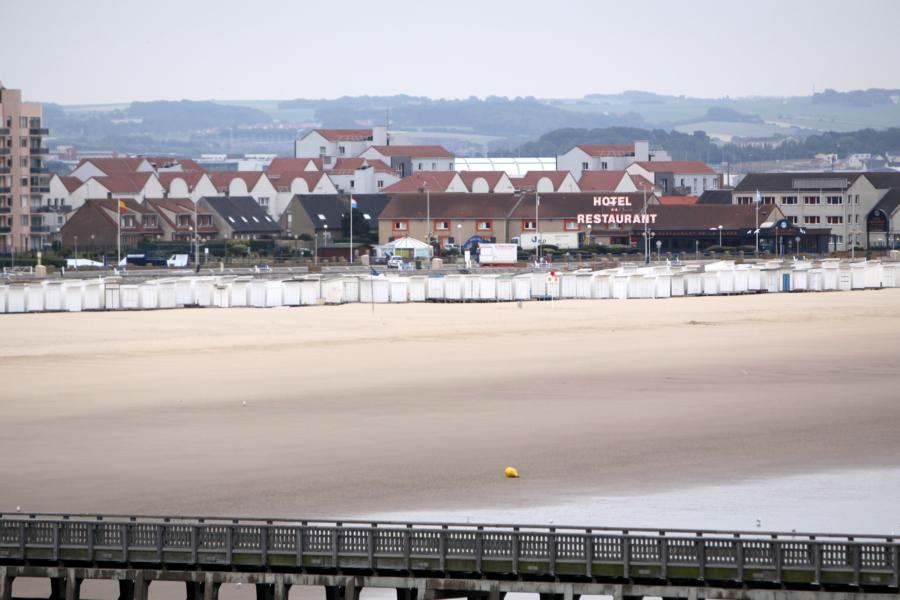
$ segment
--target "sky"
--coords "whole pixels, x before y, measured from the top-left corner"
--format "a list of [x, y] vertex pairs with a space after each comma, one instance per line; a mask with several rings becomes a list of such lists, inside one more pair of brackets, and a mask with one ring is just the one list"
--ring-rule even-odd
[[7, 87], [23, 89], [24, 99], [67, 104], [93, 104], [165, 99], [219, 100], [329, 98], [347, 95], [388, 95], [402, 93], [440, 98], [496, 95], [576, 98], [588, 94], [640, 90], [697, 97], [806, 95], [825, 89], [900, 88], [900, 0], [641, 0], [447, 0], [333, 1], [283, 0], [0, 0], [0, 79]]

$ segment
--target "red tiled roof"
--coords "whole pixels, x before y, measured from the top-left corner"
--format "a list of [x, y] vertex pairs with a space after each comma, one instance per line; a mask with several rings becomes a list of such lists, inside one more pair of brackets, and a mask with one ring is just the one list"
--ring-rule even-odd
[[442, 146], [438, 145], [392, 145], [388, 146], [371, 146], [384, 156], [406, 156], [418, 158], [454, 158], [455, 155], [450, 152]]
[[333, 174], [353, 174], [356, 170], [361, 168], [364, 164], [366, 159], [360, 158], [337, 158], [329, 172]]
[[66, 176], [58, 176], [61, 182], [66, 188], [70, 192], [74, 191], [84, 183], [76, 177]]
[[201, 171], [192, 171], [176, 172], [168, 171], [157, 174], [161, 183], [166, 190], [170, 190], [172, 182], [175, 178], [179, 178], [185, 181], [189, 190], [193, 190], [205, 173]]
[[227, 190], [232, 180], [236, 178], [242, 179], [246, 185], [248, 192], [255, 187], [264, 173], [260, 171], [224, 171], [210, 173], [210, 178], [218, 191], [223, 192]]
[[653, 190], [654, 186], [652, 182], [640, 175], [630, 175], [631, 180], [639, 191], [647, 190], [648, 192]]
[[394, 219], [425, 219], [429, 213], [432, 219], [505, 219], [519, 200], [514, 194], [433, 193], [429, 195], [429, 200], [426, 204], [426, 194], [401, 194], [393, 195], [379, 216], [379, 220]]
[[364, 141], [373, 138], [373, 129], [316, 129], [313, 130], [329, 141]]
[[[168, 198], [164, 199], [147, 199], [146, 203], [164, 220], [175, 230], [184, 231], [188, 231], [191, 226], [177, 226], [177, 219], [173, 220], [170, 216], [187, 214], [193, 217], [195, 209], [195, 206], [192, 200], [187, 198]], [[199, 227], [199, 233], [214, 233], [218, 231], [215, 225]], [[198, 215], [212, 215], [210, 211], [201, 205], [197, 205], [196, 209]]]
[[583, 191], [615, 191], [618, 186], [626, 175], [625, 170], [595, 170], [593, 171], [584, 171], [578, 182], [579, 188]]
[[198, 163], [191, 159], [165, 156], [143, 156], [139, 157], [146, 160], [156, 169], [165, 168], [169, 168], [180, 165], [183, 172], [194, 171], [206, 172]]
[[101, 170], [105, 175], [125, 174], [137, 172], [138, 168], [143, 162], [144, 158], [97, 158], [93, 159], [81, 159], [75, 169], [82, 167], [84, 164], [89, 163]]
[[303, 179], [307, 184], [308, 189], [312, 191], [320, 181], [327, 174], [320, 171], [296, 171], [292, 172], [285, 172], [280, 174], [276, 177], [272, 177], [272, 182], [278, 191], [283, 192], [289, 192], [293, 181], [298, 178]]
[[697, 203], [699, 196], [659, 196], [659, 204], [664, 205], [693, 205]]
[[695, 174], [693, 173], [715, 174], [716, 172], [704, 162], [700, 161], [643, 161], [635, 163], [651, 172], [667, 172]]
[[265, 172], [270, 176], [276, 176], [282, 173], [289, 172], [293, 172], [306, 171], [310, 163], [316, 166], [316, 170], [321, 170], [321, 163], [320, 159], [302, 158], [274, 158], [268, 166]]
[[126, 174], [119, 174], [111, 176], [103, 176], [93, 177], [93, 179], [105, 187], [106, 189], [114, 194], [133, 194], [138, 193], [144, 188], [148, 180], [155, 175], [151, 172], [133, 172]]
[[635, 151], [634, 144], [581, 144], [576, 146], [592, 157], [614, 156], [633, 156]]
[[449, 171], [419, 171], [383, 189], [383, 192], [389, 193], [417, 192], [426, 187], [431, 193], [440, 192], [445, 192], [455, 177], [457, 172]]
[[472, 187], [476, 179], [483, 178], [486, 182], [490, 190], [493, 191], [506, 173], [502, 171], [459, 171], [458, 174], [471, 193]]
[[555, 170], [553, 171], [528, 171], [522, 179], [523, 184], [521, 188], [528, 189], [534, 189], [540, 180], [548, 177], [553, 185], [554, 191], [558, 190], [570, 172], [565, 170]]

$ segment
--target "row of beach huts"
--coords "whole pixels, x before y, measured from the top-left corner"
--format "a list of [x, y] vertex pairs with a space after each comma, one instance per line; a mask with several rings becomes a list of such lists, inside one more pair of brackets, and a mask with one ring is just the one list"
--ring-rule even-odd
[[187, 307], [271, 307], [353, 303], [394, 303], [440, 301], [454, 302], [467, 301], [490, 302], [559, 299], [650, 299], [686, 296], [855, 290], [900, 287], [900, 262], [843, 262], [835, 259], [816, 262], [797, 261], [745, 264], [723, 261], [700, 265], [623, 266], [613, 269], [495, 274], [491, 273], [397, 276], [363, 274], [317, 275], [276, 279], [247, 276], [206, 276], [186, 275], [135, 282], [117, 277], [75, 280], [45, 280], [0, 284], [0, 313], [109, 310], [148, 310]]

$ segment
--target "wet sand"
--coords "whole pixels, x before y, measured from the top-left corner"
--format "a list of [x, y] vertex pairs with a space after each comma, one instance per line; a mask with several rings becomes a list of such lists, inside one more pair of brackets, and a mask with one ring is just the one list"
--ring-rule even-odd
[[[279, 309], [214, 309], [116, 313], [1, 315], [0, 326], [0, 510], [269, 515], [336, 518], [372, 513], [551, 504], [582, 495], [632, 495], [773, 476], [900, 466], [900, 289], [864, 292], [691, 298], [656, 301], [579, 301], [454, 305], [365, 305]], [[518, 466], [523, 479], [506, 481], [501, 474], [506, 465]]]

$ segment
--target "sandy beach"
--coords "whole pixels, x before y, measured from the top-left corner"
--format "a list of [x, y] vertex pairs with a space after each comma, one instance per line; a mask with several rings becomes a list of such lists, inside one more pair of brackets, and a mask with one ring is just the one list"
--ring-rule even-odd
[[[900, 467], [900, 376], [900, 289], [863, 292], [688, 298], [659, 301], [571, 301], [544, 303], [376, 305], [271, 309], [202, 309], [123, 313], [4, 315], [0, 318], [0, 506], [2, 510], [273, 515], [334, 518], [381, 512], [538, 505], [583, 494], [637, 494], [781, 475]], [[504, 466], [516, 465], [524, 477], [508, 481], [501, 476]]]

